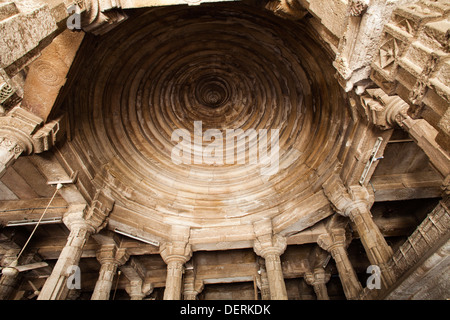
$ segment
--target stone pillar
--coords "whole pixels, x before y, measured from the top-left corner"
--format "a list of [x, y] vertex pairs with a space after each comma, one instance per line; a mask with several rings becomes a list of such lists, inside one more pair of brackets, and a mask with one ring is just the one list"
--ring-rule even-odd
[[256, 237], [254, 244], [254, 250], [257, 255], [265, 259], [265, 264], [270, 291], [271, 300], [287, 300], [287, 293], [283, 275], [280, 257], [286, 249], [287, 244], [285, 238], [279, 235], [273, 235], [271, 221], [265, 220], [254, 224], [254, 230]]
[[203, 290], [203, 281], [199, 280], [196, 279], [194, 270], [186, 270], [184, 278], [184, 283], [183, 294], [184, 300], [197, 300], [197, 297], [199, 293]]
[[167, 265], [167, 270], [166, 285], [164, 295], [164, 300], [181, 300], [182, 279], [184, 270], [184, 264], [190, 259], [192, 255], [192, 251], [191, 247], [189, 243], [184, 241], [170, 241], [162, 244], [160, 253], [163, 259]]
[[79, 212], [72, 212], [65, 216], [63, 221], [70, 230], [67, 242], [60, 255], [56, 264], [53, 269], [52, 273], [45, 283], [38, 297], [38, 300], [64, 300], [67, 296], [68, 292], [67, 279], [70, 275], [72, 265], [73, 266], [77, 266], [81, 257], [83, 248], [91, 234], [95, 232], [95, 228], [89, 224], [82, 218], [84, 206], [80, 206]]
[[324, 269], [320, 267], [314, 269], [313, 272], [307, 272], [305, 275], [305, 280], [308, 285], [313, 286], [315, 292], [317, 297], [317, 300], [330, 300], [328, 294], [326, 284], [329, 280], [331, 276], [331, 274], [330, 273], [326, 273]]
[[46, 281], [37, 300], [62, 300], [66, 299], [69, 289], [67, 284], [67, 280], [73, 270], [73, 266], [77, 267], [82, 254], [83, 248], [91, 234], [95, 233], [101, 230], [107, 223], [106, 219], [113, 208], [114, 200], [110, 198], [100, 190], [96, 194], [89, 208], [83, 204], [70, 206], [68, 211], [63, 218], [63, 222], [69, 228], [70, 232], [67, 242], [60, 255], [57, 262], [54, 267], [50, 276]]
[[374, 222], [371, 214], [366, 203], [366, 205], [357, 209], [354, 209], [349, 212], [349, 217], [354, 224], [364, 247], [369, 260], [372, 265], [376, 265], [380, 267], [382, 281], [387, 288], [394, 283], [395, 279], [388, 265], [388, 263], [393, 254], [392, 248], [387, 243], [384, 237], [381, 233], [378, 227]]
[[362, 289], [362, 287], [352, 266], [347, 254], [345, 240], [345, 229], [335, 229], [329, 234], [319, 235], [317, 243], [321, 248], [331, 253], [332, 256], [335, 261], [346, 298], [350, 300], [357, 298]]
[[[8, 300], [13, 292], [17, 288], [19, 277], [19, 272], [15, 269], [11, 269], [14, 270], [11, 274], [2, 274], [0, 281], [0, 300]], [[13, 249], [8, 251], [5, 255], [2, 260], [2, 266], [6, 267], [11, 265], [15, 261], [20, 250]]]
[[109, 300], [109, 299], [114, 277], [116, 274], [118, 266], [122, 265], [128, 260], [129, 256], [124, 249], [119, 249], [114, 245], [103, 245], [97, 253], [97, 260], [100, 262], [101, 266], [98, 279], [92, 295], [91, 300]]
[[358, 186], [354, 186], [347, 189], [339, 178], [335, 177], [324, 183], [324, 189], [325, 193], [335, 208], [336, 212], [345, 217], [348, 217], [353, 222], [371, 264], [380, 267], [382, 280], [383, 284], [387, 287], [393, 284], [395, 279], [392, 273], [388, 267], [388, 262], [393, 254], [392, 248], [387, 243], [384, 237], [378, 227], [373, 220], [370, 211], [371, 204], [373, 203], [373, 197], [365, 187]]

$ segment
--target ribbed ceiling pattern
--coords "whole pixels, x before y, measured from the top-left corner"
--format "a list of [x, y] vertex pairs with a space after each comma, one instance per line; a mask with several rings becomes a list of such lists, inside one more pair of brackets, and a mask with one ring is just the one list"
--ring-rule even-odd
[[[307, 26], [278, 18], [268, 12], [238, 4], [218, 4], [194, 7], [180, 6], [133, 12], [128, 20], [102, 38], [87, 35], [80, 51], [79, 76], [66, 102], [73, 113], [74, 128], [73, 143], [79, 146], [87, 169], [96, 181], [110, 189], [117, 201], [129, 209], [162, 220], [166, 217], [173, 217], [193, 226], [201, 222], [202, 226], [251, 222], [258, 219], [286, 214], [300, 205], [302, 200], [320, 190], [320, 184], [333, 170], [342, 142], [342, 132], [346, 119], [345, 104], [328, 57], [311, 35]], [[217, 128], [225, 134], [225, 129], [279, 129], [279, 171], [275, 175], [261, 176], [261, 165], [248, 164], [173, 164], [170, 153], [177, 142], [170, 140], [174, 129], [186, 129], [194, 136], [194, 121], [202, 121], [204, 131]]]

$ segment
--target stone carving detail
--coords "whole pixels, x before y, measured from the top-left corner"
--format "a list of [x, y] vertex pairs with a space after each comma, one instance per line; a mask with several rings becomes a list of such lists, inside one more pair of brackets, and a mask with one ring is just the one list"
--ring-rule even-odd
[[344, 185], [341, 179], [337, 176], [333, 176], [323, 184], [323, 189], [326, 196], [327, 196], [336, 212], [346, 217], [350, 217], [352, 212], [360, 209], [363, 210], [368, 211], [374, 201], [373, 193], [371, 195], [365, 187], [354, 186], [347, 189]]
[[43, 60], [37, 60], [33, 65], [34, 68], [36, 68], [37, 73], [40, 80], [44, 83], [50, 86], [59, 86], [66, 79], [64, 79], [50, 62]]
[[396, 39], [389, 37], [388, 39], [384, 40], [379, 50], [379, 62], [382, 69], [385, 69], [394, 63], [399, 54], [399, 45]]
[[17, 155], [19, 155], [23, 152], [23, 148], [16, 142], [8, 139], [9, 138], [0, 137], [0, 147], [12, 152]]
[[112, 210], [114, 205], [115, 200], [106, 195], [102, 190], [98, 190], [89, 208], [85, 212], [84, 218], [97, 232], [106, 226], [107, 222], [107, 218]]
[[349, 11], [351, 15], [352, 16], [356, 17], [361, 15], [367, 10], [369, 2], [369, 0], [353, 0], [350, 2], [350, 6]]
[[380, 49], [372, 64], [371, 79], [389, 95], [397, 95], [410, 105], [408, 114], [415, 119], [423, 117], [439, 132], [435, 140], [446, 150], [450, 150], [450, 126], [446, 125], [444, 119], [450, 106], [448, 68], [449, 47], [448, 34], [448, 4], [434, 1], [420, 1], [414, 4], [406, 4], [396, 9], [390, 20], [384, 27], [384, 40], [382, 40]]
[[0, 85], [0, 104], [2, 104], [15, 93], [13, 89], [9, 84], [5, 83], [4, 83]]
[[82, 15], [82, 19], [81, 23], [84, 31], [92, 33], [96, 35], [101, 35], [106, 33], [115, 27], [120, 23], [126, 20], [128, 17], [123, 11], [120, 6], [120, 2], [114, 1], [91, 0], [86, 2], [86, 10]]
[[300, 3], [300, 1], [296, 0], [277, 0], [273, 1], [267, 2], [266, 9], [273, 11], [277, 15], [283, 18], [295, 20], [299, 20], [303, 18], [308, 12]]

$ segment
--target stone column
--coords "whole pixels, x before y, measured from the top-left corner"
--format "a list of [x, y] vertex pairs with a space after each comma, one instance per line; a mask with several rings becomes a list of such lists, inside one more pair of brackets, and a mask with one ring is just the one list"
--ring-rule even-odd
[[266, 234], [258, 237], [254, 242], [254, 250], [258, 256], [260, 256], [265, 259], [265, 264], [270, 291], [271, 300], [287, 300], [287, 293], [283, 275], [280, 257], [285, 250], [287, 245], [285, 238], [279, 235]]
[[89, 208], [84, 204], [70, 206], [68, 211], [63, 218], [64, 224], [69, 228], [70, 232], [67, 242], [60, 255], [57, 262], [54, 267], [50, 276], [45, 283], [37, 300], [62, 300], [66, 299], [69, 289], [67, 282], [68, 277], [70, 276], [74, 266], [77, 267], [82, 254], [83, 248], [91, 234], [98, 232], [107, 224], [107, 218], [114, 205], [114, 200], [105, 194], [100, 189], [96, 194]]
[[181, 300], [182, 279], [184, 270], [184, 264], [190, 259], [192, 255], [192, 251], [191, 246], [187, 242], [181, 241], [173, 241], [171, 242], [167, 242], [162, 244], [160, 253], [163, 259], [167, 265], [167, 270], [166, 285], [164, 293], [164, 300]]
[[62, 219], [70, 231], [67, 242], [60, 255], [56, 264], [53, 269], [52, 273], [45, 283], [38, 297], [38, 300], [64, 300], [67, 296], [68, 292], [67, 279], [70, 275], [72, 265], [73, 266], [77, 266], [81, 257], [83, 248], [91, 234], [95, 232], [95, 228], [88, 223], [83, 218], [83, 212], [84, 206], [81, 206], [78, 212], [71, 212]]
[[345, 217], [348, 217], [353, 222], [357, 232], [364, 247], [369, 260], [372, 265], [377, 265], [381, 270], [382, 283], [387, 287], [393, 284], [395, 279], [392, 273], [388, 267], [388, 262], [393, 254], [392, 248], [387, 243], [384, 237], [378, 227], [373, 220], [370, 211], [371, 204], [373, 203], [373, 197], [365, 187], [358, 186], [354, 186], [347, 189], [339, 178], [334, 177], [324, 184], [324, 191], [335, 208], [336, 212]]
[[362, 289], [362, 287], [352, 266], [347, 254], [345, 240], [345, 229], [338, 229], [336, 230], [332, 230], [331, 234], [324, 234], [319, 236], [317, 242], [321, 248], [331, 253], [332, 256], [335, 261], [346, 298], [350, 300], [357, 298]]
[[393, 254], [392, 248], [387, 243], [384, 237], [381, 233], [378, 227], [373, 220], [367, 204], [364, 205], [349, 211], [349, 217], [354, 224], [364, 247], [369, 260], [372, 265], [376, 265], [380, 267], [382, 281], [387, 288], [394, 283], [395, 279], [388, 265], [388, 263]]
[[196, 279], [194, 270], [186, 270], [184, 278], [184, 283], [183, 294], [184, 300], [197, 300], [197, 297], [199, 293], [203, 290], [203, 281], [199, 280]]
[[315, 292], [317, 297], [317, 300], [330, 300], [328, 294], [326, 284], [329, 280], [332, 274], [326, 273], [324, 269], [320, 267], [321, 268], [316, 268], [311, 272], [307, 272], [305, 275], [305, 280], [308, 285], [313, 286]]
[[[0, 281], [0, 300], [8, 300], [13, 292], [17, 287], [19, 278], [19, 272], [15, 269], [11, 269], [14, 271], [10, 274], [2, 274]], [[20, 250], [18, 249], [8, 250], [8, 251], [5, 255], [2, 260], [2, 266], [6, 267], [11, 265], [15, 261]]]
[[128, 260], [129, 256], [124, 249], [119, 249], [114, 245], [103, 245], [97, 253], [97, 260], [100, 262], [101, 266], [98, 279], [92, 295], [91, 300], [109, 300], [109, 299], [114, 277], [116, 274], [118, 266], [122, 265]]

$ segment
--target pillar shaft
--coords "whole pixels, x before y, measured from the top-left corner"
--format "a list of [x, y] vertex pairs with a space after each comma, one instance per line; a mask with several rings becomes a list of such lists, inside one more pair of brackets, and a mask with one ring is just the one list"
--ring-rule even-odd
[[271, 300], [287, 300], [287, 293], [282, 270], [280, 256], [281, 255], [274, 253], [268, 254], [264, 256], [267, 275], [270, 290], [270, 294]]
[[164, 300], [180, 300], [181, 298], [182, 279], [184, 266], [185, 261], [178, 259], [174, 259], [167, 262], [167, 270], [166, 287], [164, 293]]
[[332, 256], [335, 261], [346, 298], [350, 300], [357, 298], [362, 289], [362, 287], [358, 279], [356, 273], [348, 257], [345, 247], [345, 232], [342, 228], [329, 234], [325, 234], [318, 237], [318, 243], [321, 248], [331, 253]]
[[269, 282], [266, 270], [265, 269], [265, 265], [264, 267], [260, 267], [260, 285], [261, 299], [264, 300], [270, 300], [270, 289]]
[[110, 296], [111, 289], [113, 284], [114, 276], [116, 275], [118, 264], [112, 261], [108, 261], [101, 264], [101, 268], [99, 273], [99, 277], [97, 281], [95, 286], [94, 291], [91, 297], [91, 300], [109, 300]]
[[167, 265], [167, 269], [166, 284], [164, 294], [164, 300], [181, 300], [183, 279], [184, 265], [192, 257], [192, 250], [191, 246], [188, 242], [189, 229], [183, 228], [178, 228], [178, 234], [172, 236], [176, 239], [170, 242], [166, 242], [161, 246], [161, 250], [160, 252], [161, 256]]
[[116, 274], [118, 266], [122, 265], [128, 260], [129, 256], [125, 249], [117, 248], [117, 246], [113, 244], [108, 245], [103, 245], [97, 252], [97, 260], [100, 262], [101, 266], [98, 279], [92, 295], [90, 300], [109, 300], [114, 278]]
[[338, 245], [333, 248], [330, 251], [331, 254], [336, 263], [342, 285], [344, 290], [345, 296], [349, 299], [354, 299], [358, 296], [362, 289], [362, 287], [359, 281], [352, 265], [348, 257], [345, 247], [342, 245]]
[[394, 283], [395, 279], [393, 274], [390, 270], [387, 265], [393, 254], [392, 248], [387, 243], [384, 237], [378, 227], [373, 220], [370, 211], [367, 209], [362, 208], [350, 212], [349, 217], [354, 224], [364, 247], [369, 260], [372, 265], [377, 265], [381, 270], [381, 278], [385, 287], [388, 287]]
[[327, 288], [325, 283], [315, 283], [313, 286], [315, 292], [317, 297], [317, 300], [330, 300], [328, 295]]
[[92, 227], [86, 225], [78, 224], [72, 226], [67, 242], [61, 253], [55, 266], [53, 269], [52, 273], [45, 283], [37, 300], [64, 300], [67, 296], [68, 292], [67, 279], [71, 274], [68, 274], [70, 266], [78, 266], [79, 260], [80, 260], [83, 248], [86, 242], [93, 231]]
[[[0, 300], [6, 300], [10, 299], [12, 292], [17, 288], [20, 277], [20, 273], [19, 272], [9, 275], [3, 274], [0, 278]], [[14, 249], [6, 253], [2, 260], [2, 266], [7, 267], [11, 265], [17, 258], [17, 254], [19, 253], [19, 250], [14, 250]]]

